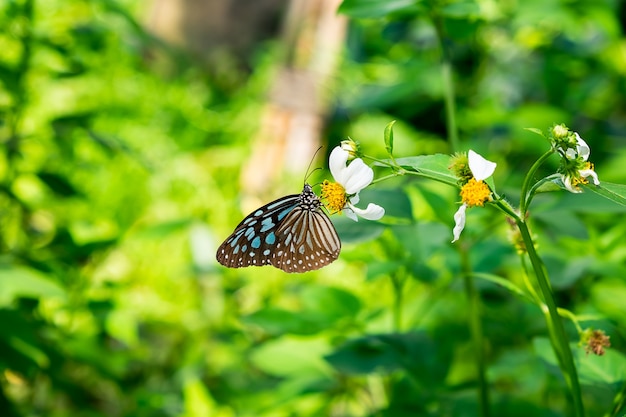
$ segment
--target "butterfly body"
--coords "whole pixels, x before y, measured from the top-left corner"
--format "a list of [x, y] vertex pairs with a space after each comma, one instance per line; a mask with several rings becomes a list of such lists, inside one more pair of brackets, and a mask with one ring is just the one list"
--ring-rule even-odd
[[272, 265], [286, 272], [304, 272], [321, 268], [336, 260], [340, 253], [341, 243], [332, 223], [322, 208], [322, 204], [309, 184], [305, 184], [301, 194], [288, 195], [260, 207], [241, 221], [234, 231], [222, 244], [218, 249], [216, 257], [219, 262], [226, 267], [235, 268], [253, 266]]

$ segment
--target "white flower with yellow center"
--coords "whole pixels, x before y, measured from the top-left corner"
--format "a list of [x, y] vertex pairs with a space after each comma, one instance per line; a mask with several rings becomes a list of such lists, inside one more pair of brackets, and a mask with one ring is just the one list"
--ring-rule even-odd
[[563, 168], [561, 175], [561, 179], [566, 189], [573, 193], [580, 193], [583, 191], [577, 186], [581, 184], [589, 184], [587, 178], [591, 177], [594, 185], [601, 185], [598, 177], [593, 168], [593, 165], [588, 160], [590, 153], [590, 149], [586, 142], [580, 137], [578, 133], [574, 132], [577, 143], [576, 148], [569, 148], [565, 150], [565, 157], [567, 168]]
[[352, 153], [340, 147], [335, 147], [331, 153], [329, 159], [329, 167], [332, 175], [336, 182], [323, 181], [321, 197], [326, 201], [326, 206], [332, 213], [345, 211], [346, 216], [354, 221], [358, 221], [359, 216], [369, 220], [377, 220], [383, 217], [385, 212], [384, 208], [378, 205], [371, 203], [365, 209], [361, 209], [355, 206], [359, 201], [359, 192], [371, 184], [374, 177], [374, 173], [372, 169], [364, 163], [362, 159], [357, 158], [348, 163]]
[[453, 243], [458, 240], [465, 226], [467, 208], [475, 206], [483, 206], [485, 202], [489, 200], [491, 195], [491, 191], [484, 180], [490, 177], [494, 172], [497, 165], [495, 162], [489, 161], [477, 153], [469, 149], [468, 156], [468, 165], [473, 177], [467, 183], [462, 186], [460, 194], [463, 203], [454, 215], [455, 225], [453, 232]]

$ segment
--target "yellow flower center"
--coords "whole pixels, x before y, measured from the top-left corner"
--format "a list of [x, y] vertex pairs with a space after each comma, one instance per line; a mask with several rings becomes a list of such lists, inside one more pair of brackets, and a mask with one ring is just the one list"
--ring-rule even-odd
[[461, 189], [460, 195], [463, 203], [466, 203], [469, 207], [476, 206], [483, 206], [484, 202], [488, 201], [491, 193], [488, 186], [482, 180], [478, 181], [474, 178], [471, 178]]
[[347, 200], [347, 196], [344, 188], [342, 185], [325, 180], [321, 186], [321, 198], [325, 200], [325, 205], [331, 213], [336, 213], [342, 211], [346, 204]]

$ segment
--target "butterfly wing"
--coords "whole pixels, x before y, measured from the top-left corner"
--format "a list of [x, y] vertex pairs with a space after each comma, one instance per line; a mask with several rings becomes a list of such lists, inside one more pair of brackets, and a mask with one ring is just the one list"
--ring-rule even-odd
[[277, 242], [276, 246], [273, 250], [270, 261], [272, 265], [288, 273], [303, 272], [319, 269], [331, 263], [338, 258], [341, 247], [341, 242], [333, 225], [329, 218], [320, 208], [310, 209], [298, 205], [286, 215], [276, 232]]
[[234, 231], [221, 245], [217, 251], [216, 257], [219, 263], [227, 267], [234, 268], [272, 264], [271, 260], [275, 249], [279, 241], [277, 233], [278, 226], [299, 204], [299, 194], [286, 196], [269, 203], [250, 214], [241, 221]]

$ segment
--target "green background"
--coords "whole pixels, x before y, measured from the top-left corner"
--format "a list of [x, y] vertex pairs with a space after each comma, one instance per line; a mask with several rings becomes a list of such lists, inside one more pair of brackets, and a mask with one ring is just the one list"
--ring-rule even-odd
[[[168, 45], [143, 30], [146, 4], [131, 1], [7, 0], [0, 3], [0, 415], [6, 416], [478, 416], [477, 384], [457, 247], [449, 244], [459, 193], [455, 188], [412, 178], [393, 179], [366, 190], [363, 197], [388, 208], [384, 221], [351, 223], [342, 216], [333, 216], [344, 244], [340, 259], [324, 270], [290, 276], [270, 267], [228, 270], [215, 263], [215, 249], [245, 215], [240, 209], [239, 174], [260, 120], [268, 86], [281, 60], [278, 36], [258, 43], [244, 57], [206, 62]], [[326, 152], [348, 136], [360, 142], [365, 153], [385, 159], [383, 128], [393, 119], [396, 157], [453, 152], [446, 140], [440, 45], [432, 22], [443, 24], [452, 62], [462, 150], [473, 149], [499, 164], [494, 178], [499, 192], [515, 203], [524, 174], [550, 145], [525, 127], [548, 129], [553, 123], [565, 123], [587, 141], [600, 180], [626, 184], [626, 8], [621, 1], [465, 1], [351, 0], [339, 9], [351, 18], [326, 127]], [[572, 324], [567, 322], [588, 416], [621, 416], [626, 379], [626, 225], [623, 208], [588, 192], [576, 196], [562, 192], [537, 196], [530, 209], [532, 226], [559, 304], [580, 317], [582, 326], [604, 329], [613, 344], [604, 357], [586, 355]], [[541, 309], [490, 279], [479, 280], [492, 412], [499, 416], [569, 416], [572, 410], [547, 337]], [[524, 278], [519, 259], [509, 240], [510, 226], [490, 208], [470, 210], [463, 239], [470, 244], [472, 270], [519, 285]], [[300, 191], [301, 177], [286, 178], [271, 198]], [[541, 177], [554, 173], [559, 161], [555, 156], [540, 170]]]

